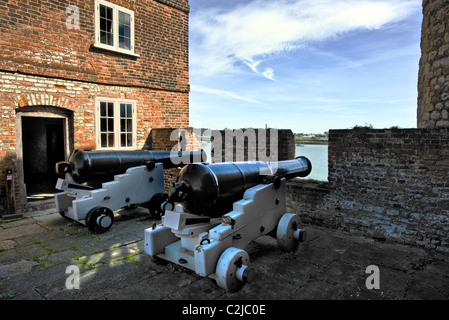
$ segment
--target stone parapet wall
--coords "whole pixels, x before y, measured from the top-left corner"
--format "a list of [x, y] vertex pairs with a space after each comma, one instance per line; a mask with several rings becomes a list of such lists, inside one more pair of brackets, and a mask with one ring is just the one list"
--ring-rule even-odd
[[304, 222], [335, 228], [382, 240], [390, 240], [449, 252], [449, 129], [401, 129], [375, 130], [367, 128], [359, 128], [351, 130], [331, 130], [329, 137], [329, 184], [313, 185], [302, 182], [290, 182], [288, 189], [288, 207], [290, 211], [300, 214]]

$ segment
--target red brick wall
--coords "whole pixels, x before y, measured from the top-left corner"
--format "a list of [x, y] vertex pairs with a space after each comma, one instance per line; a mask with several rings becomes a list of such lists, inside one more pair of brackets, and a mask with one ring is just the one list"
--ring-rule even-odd
[[[138, 1], [109, 0], [109, 2], [134, 11], [135, 23], [135, 53], [141, 57], [133, 57], [94, 48], [95, 38], [95, 19], [94, 0], [76, 0], [64, 1], [42, 0], [11, 0], [0, 2], [0, 70], [17, 71], [24, 73], [110, 84], [141, 86], [185, 92], [189, 90], [188, 73], [188, 0]], [[67, 29], [66, 20], [70, 15], [66, 13], [66, 9], [70, 4], [79, 7], [79, 29]]]
[[74, 112], [74, 128], [75, 148], [91, 149], [95, 147], [95, 114], [94, 109], [95, 97], [119, 98], [136, 100], [137, 114], [137, 147], [142, 147], [151, 128], [188, 127], [188, 93], [162, 91], [136, 87], [130, 87], [112, 86], [80, 82], [4, 73], [0, 72], [0, 99], [1, 113], [0, 150], [10, 149], [6, 144], [6, 140], [10, 140], [10, 144], [15, 147], [15, 113], [25, 106], [43, 106], [48, 105], [70, 110]]
[[111, 86], [105, 85], [46, 78], [0, 72], [0, 199], [5, 197], [6, 168], [12, 168], [14, 172], [16, 209], [21, 208], [20, 199], [21, 187], [19, 183], [18, 171], [21, 164], [17, 159], [18, 145], [18, 137], [21, 129], [16, 127], [17, 113], [31, 106], [37, 111], [44, 111], [46, 106], [52, 106], [73, 112], [73, 148], [84, 149], [95, 149], [95, 97], [121, 98], [125, 99], [136, 100], [137, 122], [137, 148], [142, 148], [152, 128], [179, 128], [188, 127], [188, 93], [162, 91], [136, 87]]
[[[26, 205], [23, 185], [20, 137], [21, 132], [19, 112], [32, 107], [37, 113], [49, 106], [71, 114], [73, 119], [69, 148], [95, 149], [95, 97], [131, 99], [136, 101], [137, 121], [137, 148], [142, 148], [152, 128], [179, 128], [188, 127], [189, 78], [188, 69], [188, 19], [189, 9], [188, 0], [109, 0], [109, 2], [134, 11], [135, 25], [135, 49], [136, 57], [95, 48], [95, 19], [94, 0], [73, 0], [67, 1], [45, 0], [9, 0], [0, 2], [0, 216], [6, 208], [6, 169], [13, 169], [14, 182], [12, 186], [16, 211], [23, 211]], [[79, 7], [79, 29], [67, 29], [66, 22], [68, 16], [66, 9], [70, 5]]]

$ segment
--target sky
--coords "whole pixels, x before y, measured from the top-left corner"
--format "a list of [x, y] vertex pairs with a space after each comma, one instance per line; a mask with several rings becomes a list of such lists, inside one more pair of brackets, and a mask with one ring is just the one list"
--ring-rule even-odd
[[290, 129], [295, 133], [321, 133], [334, 129], [347, 129], [357, 126], [371, 125], [375, 128], [416, 128], [417, 92], [422, 14], [422, 0], [190, 0], [189, 42], [190, 110], [190, 127], [215, 129], [266, 128]]

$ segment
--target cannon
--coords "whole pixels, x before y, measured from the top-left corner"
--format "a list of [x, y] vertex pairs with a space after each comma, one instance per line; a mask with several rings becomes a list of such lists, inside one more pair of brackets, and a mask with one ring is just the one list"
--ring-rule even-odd
[[253, 162], [203, 164], [201, 163], [188, 165], [182, 168], [178, 178], [178, 182], [170, 191], [170, 195], [171, 201], [181, 203], [186, 212], [190, 213], [214, 217], [222, 215], [231, 209], [234, 202], [241, 199], [245, 190], [261, 183], [266, 179], [268, 175], [273, 176], [275, 173], [277, 177], [282, 176], [288, 180], [295, 177], [304, 177], [310, 174], [311, 170], [311, 163], [306, 157], [299, 157], [295, 159], [271, 163], [267, 163], [259, 161]]
[[162, 205], [164, 213], [161, 223], [145, 229], [145, 252], [152, 257], [164, 259], [192, 270], [201, 276], [208, 276], [215, 279], [219, 287], [232, 292], [238, 291], [244, 284], [252, 282], [256, 272], [250, 265], [250, 257], [244, 249], [251, 242], [261, 236], [270, 235], [276, 238], [278, 247], [284, 251], [295, 251], [299, 243], [306, 240], [306, 230], [299, 228], [300, 220], [298, 215], [286, 212], [286, 181], [298, 177], [306, 177], [311, 171], [312, 165], [306, 157], [299, 157], [295, 159], [276, 162], [248, 162], [201, 164], [189, 164], [181, 170], [177, 182], [170, 191], [167, 201]]
[[98, 233], [107, 232], [115, 221], [113, 211], [123, 208], [131, 208], [141, 205], [149, 209], [150, 215], [159, 213], [162, 203], [167, 200], [167, 194], [164, 187], [164, 175], [163, 170], [185, 165], [195, 161], [206, 161], [206, 155], [203, 151], [155, 152], [143, 150], [129, 151], [95, 151], [75, 150], [67, 161], [56, 163], [56, 172], [61, 177], [68, 177], [68, 179], [58, 178], [55, 188], [63, 192], [55, 194], [55, 202], [56, 208], [62, 217], [74, 220], [86, 225], [91, 232]]
[[96, 183], [100, 182], [109, 181], [114, 175], [123, 173], [129, 168], [150, 163], [163, 163], [164, 170], [185, 165], [190, 163], [206, 161], [206, 153], [202, 150], [192, 151], [188, 152], [184, 151], [180, 151], [176, 152], [170, 151], [157, 152], [144, 150], [124, 151], [106, 150], [108, 151], [88, 151], [77, 149], [72, 154], [68, 161], [64, 161], [56, 163], [56, 173], [61, 176], [69, 174], [72, 180], [78, 183], [83, 183], [87, 182], [91, 186]]

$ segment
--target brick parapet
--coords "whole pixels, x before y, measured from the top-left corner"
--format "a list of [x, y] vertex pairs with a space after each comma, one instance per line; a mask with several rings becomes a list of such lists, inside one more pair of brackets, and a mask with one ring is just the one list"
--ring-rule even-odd
[[213, 130], [210, 132], [211, 138], [212, 157], [211, 162], [238, 161], [252, 161], [256, 160], [265, 161], [278, 161], [294, 159], [295, 155], [295, 145], [293, 132], [289, 129], [251, 129], [223, 130]]
[[[185, 127], [183, 128], [156, 128], [151, 130], [144, 145], [144, 149], [155, 151], [187, 151], [202, 150], [203, 148], [200, 136], [197, 136], [194, 131], [189, 128]], [[181, 167], [175, 167], [177, 168], [165, 169], [164, 172], [164, 184], [166, 192], [168, 193], [171, 187], [176, 182], [181, 169]]]

